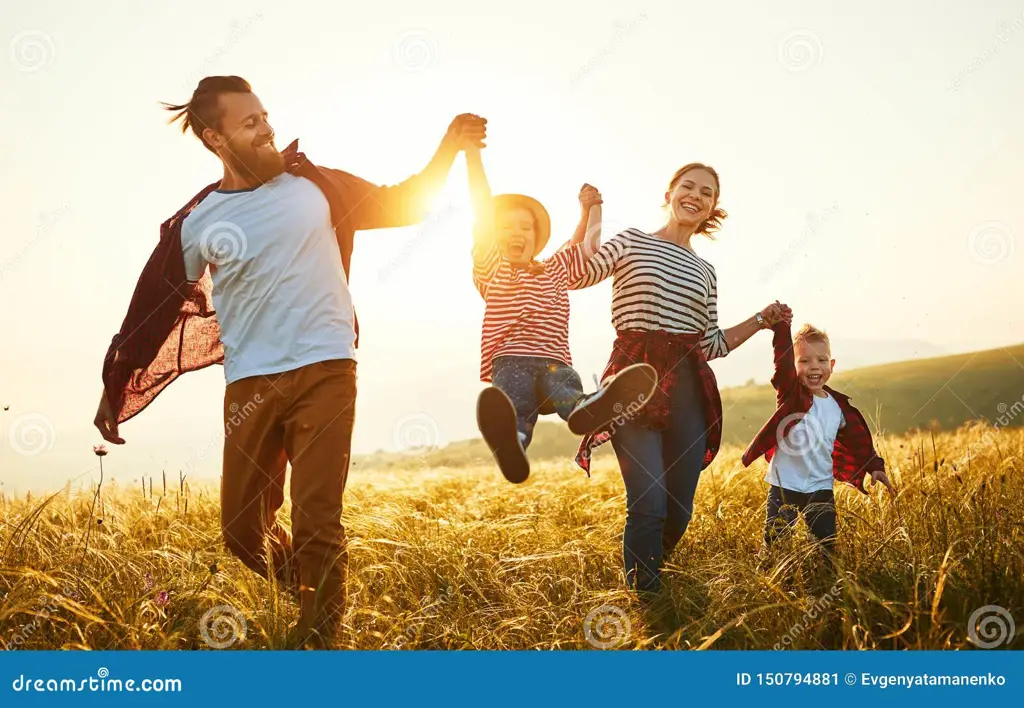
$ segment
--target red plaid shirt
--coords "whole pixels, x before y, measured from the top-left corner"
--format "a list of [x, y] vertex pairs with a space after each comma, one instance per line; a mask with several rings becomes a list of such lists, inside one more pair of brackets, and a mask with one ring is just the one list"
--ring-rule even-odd
[[[774, 327], [773, 343], [775, 362], [775, 372], [771, 382], [777, 393], [777, 410], [754, 438], [742, 457], [743, 466], [748, 466], [763, 455], [770, 462], [778, 440], [783, 439], [804, 414], [809, 412], [813, 403], [813, 394], [797, 378], [790, 326], [782, 322]], [[864, 493], [863, 479], [868, 471], [884, 470], [884, 461], [875, 452], [870, 431], [864, 417], [850, 402], [849, 397], [826, 386], [825, 390], [837, 401], [846, 424], [838, 431], [832, 455], [834, 479], [851, 484]]]
[[[163, 390], [181, 374], [223, 362], [224, 353], [212, 300], [212, 283], [208, 271], [195, 287], [187, 283], [181, 245], [181, 225], [187, 215], [220, 184], [219, 180], [203, 189], [160, 227], [160, 240], [140, 276], [120, 331], [113, 337], [104, 360], [103, 379], [106, 395], [119, 424], [141, 412]], [[319, 187], [327, 199], [347, 278], [356, 230], [406, 226], [418, 222], [426, 214], [438, 177], [425, 171], [395, 186], [378, 186], [346, 172], [318, 167], [299, 152], [296, 140], [283, 151], [287, 172], [310, 180]], [[358, 320], [355, 325], [358, 344]]]
[[[722, 404], [716, 380], [700, 345], [702, 334], [675, 334], [662, 330], [625, 330], [617, 333], [610, 359], [602, 376], [602, 382], [632, 364], [647, 363], [656, 369], [660, 381], [650, 400], [630, 421], [655, 430], [666, 429], [671, 413], [671, 396], [678, 377], [677, 365], [687, 358], [694, 363], [701, 382], [702, 406], [705, 414], [706, 432], [706, 446], [702, 469], [710, 465], [720, 448], [722, 436]], [[580, 444], [576, 458], [577, 464], [589, 474], [592, 450], [611, 439], [616, 422], [612, 422], [609, 426], [584, 438]]]

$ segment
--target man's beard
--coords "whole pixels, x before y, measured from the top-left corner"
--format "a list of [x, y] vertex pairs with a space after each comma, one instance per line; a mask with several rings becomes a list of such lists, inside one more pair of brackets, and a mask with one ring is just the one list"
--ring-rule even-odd
[[228, 152], [230, 165], [243, 179], [254, 180], [259, 184], [265, 183], [285, 172], [285, 163], [283, 155], [276, 150], [272, 152], [249, 147], [239, 150], [229, 148]]

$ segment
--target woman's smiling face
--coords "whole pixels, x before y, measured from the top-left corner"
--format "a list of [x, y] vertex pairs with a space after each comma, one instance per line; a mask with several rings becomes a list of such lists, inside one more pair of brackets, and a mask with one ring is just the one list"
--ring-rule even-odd
[[696, 229], [709, 218], [717, 203], [718, 191], [717, 181], [712, 173], [702, 168], [695, 168], [681, 175], [672, 190], [665, 194], [666, 202], [670, 206], [673, 221], [685, 227]]

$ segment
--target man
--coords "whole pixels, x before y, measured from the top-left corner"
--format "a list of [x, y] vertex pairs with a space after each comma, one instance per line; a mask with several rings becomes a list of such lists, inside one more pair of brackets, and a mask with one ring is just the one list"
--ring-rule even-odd
[[[227, 548], [257, 573], [276, 580], [298, 594], [301, 615], [294, 640], [329, 647], [335, 643], [346, 600], [347, 552], [341, 518], [354, 417], [358, 328], [348, 286], [348, 272], [355, 230], [406, 226], [423, 219], [460, 149], [483, 146], [487, 121], [469, 113], [455, 118], [425, 170], [395, 187], [380, 187], [344, 172], [316, 167], [293, 144], [282, 153], [277, 150], [266, 110], [245, 80], [234, 76], [204, 77], [186, 105], [165, 105], [223, 162], [223, 179], [206, 188], [161, 226], [161, 240], [142, 273], [120, 332], [114, 337], [103, 364], [104, 389], [94, 423], [108, 442], [124, 444], [117, 426], [138, 413], [180, 374], [223, 361], [227, 385], [224, 399], [225, 437], [221, 495], [223, 531]], [[292, 537], [275, 519], [284, 499], [285, 469], [291, 462]]]

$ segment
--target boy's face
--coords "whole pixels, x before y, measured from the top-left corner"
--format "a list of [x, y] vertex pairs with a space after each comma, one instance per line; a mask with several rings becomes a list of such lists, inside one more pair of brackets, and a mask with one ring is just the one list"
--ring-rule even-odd
[[825, 342], [817, 341], [798, 340], [794, 346], [794, 351], [796, 370], [799, 381], [815, 395], [820, 394], [831, 375], [835, 362], [830, 356], [829, 347]]
[[533, 259], [536, 239], [535, 219], [530, 209], [520, 208], [500, 210], [496, 215], [495, 222], [498, 246], [503, 256], [512, 263], [519, 264], [529, 263]]

